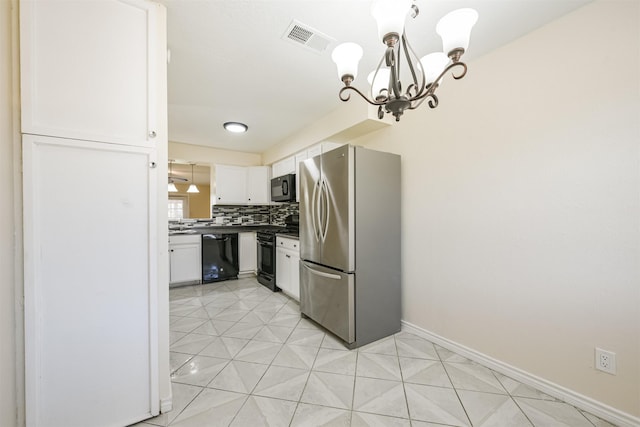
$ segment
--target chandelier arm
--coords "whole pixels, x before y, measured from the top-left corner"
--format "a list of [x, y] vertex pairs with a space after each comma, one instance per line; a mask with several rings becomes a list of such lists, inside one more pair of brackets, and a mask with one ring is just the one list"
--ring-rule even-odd
[[372, 97], [375, 98], [379, 95], [373, 93], [374, 85], [377, 79], [377, 76], [381, 68], [382, 64], [382, 63], [385, 59], [385, 56], [383, 55], [380, 60], [375, 70], [375, 72], [372, 80], [370, 84], [370, 92]]
[[401, 94], [401, 89], [399, 85], [398, 75], [399, 67], [399, 59], [396, 55], [394, 46], [388, 46], [385, 53], [386, 64], [390, 70], [390, 94], [392, 91], [395, 98], [400, 98]]
[[428, 104], [431, 109], [433, 109], [437, 107], [439, 102], [438, 97], [434, 94], [436, 93], [431, 92], [424, 96], [419, 99], [418, 102], [412, 104], [408, 109], [411, 110], [418, 108], [424, 101], [428, 99]]
[[[454, 68], [458, 67], [462, 67], [463, 69], [461, 74], [456, 76], [456, 75], [452, 73], [452, 77], [457, 80], [462, 78], [466, 75], [467, 69], [467, 65], [462, 62], [455, 62], [448, 65], [435, 80], [435, 81], [427, 85], [425, 92], [418, 96], [411, 98], [411, 101], [418, 101], [428, 97], [432, 97], [439, 85], [439, 84], [447, 73]], [[435, 105], [437, 106], [437, 101], [435, 101]]]
[[347, 93], [346, 96], [343, 96], [343, 92], [344, 93], [348, 90], [352, 90], [362, 97], [365, 101], [372, 105], [376, 106], [385, 105], [386, 101], [384, 102], [379, 102], [370, 100], [370, 99], [359, 90], [356, 88], [352, 86], [344, 86], [339, 92], [339, 98], [343, 101], [347, 102], [350, 98], [350, 94]]
[[[406, 95], [412, 98], [420, 96], [423, 92], [425, 88], [425, 74], [422, 65], [415, 52], [407, 40], [404, 32], [402, 38], [402, 44], [404, 51], [405, 57], [407, 61], [413, 80], [413, 85], [409, 85], [407, 89]], [[417, 76], [411, 59], [412, 57], [416, 60], [422, 76], [420, 84], [418, 82]], [[416, 93], [413, 97], [410, 94], [410, 89], [415, 87]]]

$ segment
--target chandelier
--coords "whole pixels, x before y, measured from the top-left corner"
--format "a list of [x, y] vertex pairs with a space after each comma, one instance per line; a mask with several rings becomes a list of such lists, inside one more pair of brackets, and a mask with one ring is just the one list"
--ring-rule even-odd
[[[348, 101], [351, 97], [349, 91], [354, 91], [370, 104], [378, 107], [378, 116], [381, 120], [385, 113], [391, 113], [398, 122], [405, 110], [415, 109], [427, 99], [430, 108], [437, 108], [438, 100], [435, 92], [445, 75], [454, 68], [460, 68], [458, 75], [451, 73], [455, 80], [463, 78], [467, 71], [467, 65], [459, 60], [468, 47], [471, 29], [479, 17], [475, 10], [466, 8], [453, 11], [441, 18], [436, 27], [436, 32], [441, 36], [443, 43], [443, 52], [432, 53], [419, 59], [409, 44], [405, 34], [404, 27], [406, 17], [415, 18], [419, 12], [418, 7], [409, 0], [375, 0], [371, 9], [371, 13], [377, 23], [379, 37], [386, 46], [386, 50], [377, 67], [368, 77], [370, 87], [371, 99], [351, 84], [357, 76], [358, 63], [364, 54], [362, 48], [355, 43], [349, 42], [338, 45], [332, 53], [332, 59], [336, 63], [339, 76], [344, 85], [339, 92], [339, 96], [342, 101]], [[410, 78], [410, 82], [404, 91], [401, 79], [401, 62], [406, 64]]]

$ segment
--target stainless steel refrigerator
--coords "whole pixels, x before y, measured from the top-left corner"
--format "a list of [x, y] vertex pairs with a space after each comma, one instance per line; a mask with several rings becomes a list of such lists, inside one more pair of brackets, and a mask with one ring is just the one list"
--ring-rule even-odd
[[337, 336], [350, 348], [356, 348], [400, 331], [401, 301], [401, 241], [400, 237], [401, 211], [400, 156], [348, 145], [340, 147], [304, 161], [300, 167], [300, 242], [301, 250], [300, 273], [300, 308], [303, 315], [313, 320]]

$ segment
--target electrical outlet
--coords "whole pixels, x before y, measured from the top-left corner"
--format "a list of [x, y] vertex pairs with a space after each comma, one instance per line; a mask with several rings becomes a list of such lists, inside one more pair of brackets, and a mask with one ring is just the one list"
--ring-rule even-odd
[[612, 352], [598, 348], [595, 348], [595, 368], [604, 372], [614, 375], [616, 374], [616, 354]]

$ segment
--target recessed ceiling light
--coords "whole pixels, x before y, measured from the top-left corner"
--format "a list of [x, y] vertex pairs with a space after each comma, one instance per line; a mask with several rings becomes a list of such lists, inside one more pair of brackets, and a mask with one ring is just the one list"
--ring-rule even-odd
[[223, 124], [223, 126], [227, 131], [235, 133], [242, 133], [247, 131], [248, 127], [248, 126], [243, 123], [237, 122], [227, 122]]

